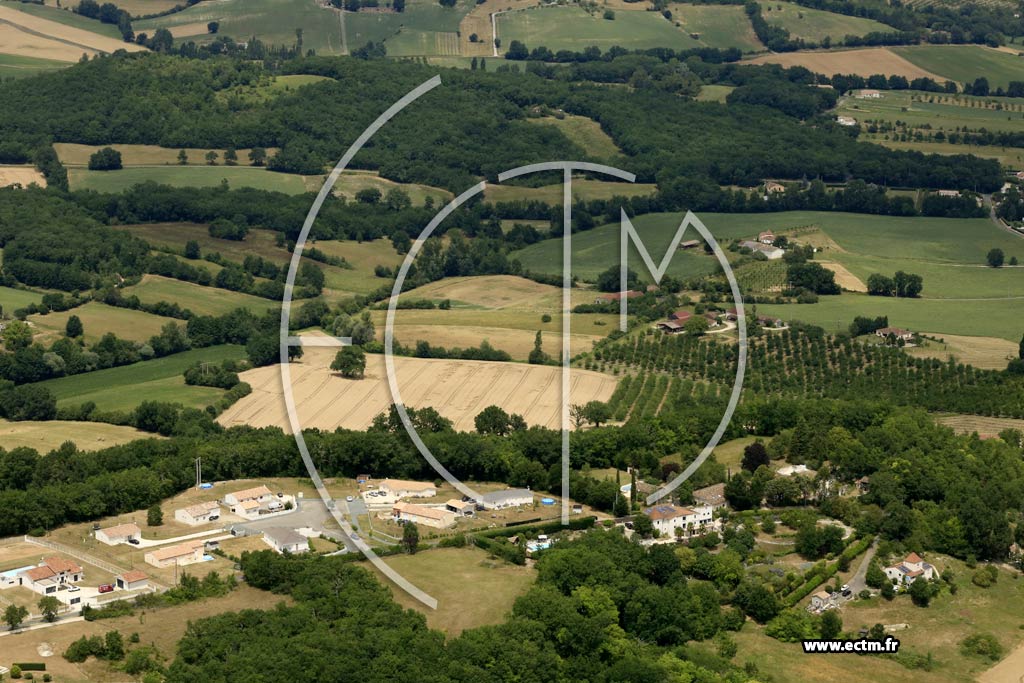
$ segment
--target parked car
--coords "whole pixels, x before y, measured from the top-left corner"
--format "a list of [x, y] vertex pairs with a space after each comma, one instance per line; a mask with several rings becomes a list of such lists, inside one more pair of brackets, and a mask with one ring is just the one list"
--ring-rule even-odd
[[80, 591], [80, 587], [79, 587], [75, 585], [68, 585], [67, 588], [68, 592], [76, 592]]
[[284, 497], [284, 493], [283, 492], [279, 492], [276, 494], [278, 498], [282, 498]]
[[114, 586], [109, 584], [105, 584], [98, 587], [98, 592], [102, 594], [112, 592], [114, 591]]
[[218, 515], [210, 515], [208, 519], [210, 520], [208, 521], [214, 521], [219, 520], [220, 516]]
[[130, 544], [135, 545], [140, 545], [140, 540], [136, 538], [129, 538], [127, 542]]
[[352, 502], [354, 501], [354, 497], [350, 495], [346, 497], [346, 501], [348, 502]]
[[841, 587], [841, 591], [844, 595], [845, 594], [850, 591], [850, 586], [847, 584], [843, 584]]

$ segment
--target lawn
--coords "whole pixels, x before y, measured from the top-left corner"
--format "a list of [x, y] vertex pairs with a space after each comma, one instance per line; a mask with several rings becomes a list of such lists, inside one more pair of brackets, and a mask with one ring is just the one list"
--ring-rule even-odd
[[892, 47], [892, 51], [908, 60], [921, 68], [961, 83], [967, 82], [983, 76], [987, 78], [991, 87], [1007, 87], [1011, 80], [1021, 80], [1024, 69], [1024, 58], [999, 50], [975, 45], [920, 45], [916, 46]]
[[700, 43], [656, 12], [616, 11], [614, 20], [604, 19], [601, 10], [591, 14], [578, 7], [558, 6], [547, 6], [500, 14], [497, 21], [499, 38], [504, 48], [514, 40], [522, 41], [529, 49], [544, 46], [553, 51], [564, 50], [581, 51], [588, 46], [599, 46], [603, 51], [615, 45], [629, 49], [642, 49], [660, 47], [683, 49], [699, 47]]
[[264, 168], [236, 166], [165, 165], [167, 166], [129, 167], [113, 171], [94, 171], [83, 168], [70, 168], [68, 173], [71, 190], [92, 190], [103, 193], [120, 193], [138, 184], [150, 182], [178, 187], [218, 187], [226, 180], [230, 188], [248, 187], [294, 195], [315, 191], [321, 182], [319, 176], [303, 176], [270, 171]]
[[839, 44], [846, 35], [862, 36], [872, 32], [889, 33], [896, 32], [895, 28], [873, 20], [803, 7], [794, 3], [778, 1], [762, 4], [763, 16], [769, 24], [780, 26], [789, 31], [792, 37], [819, 42], [828, 36], [834, 44]]
[[26, 2], [13, 2], [3, 1], [2, 5], [34, 16], [78, 29], [92, 32], [109, 38], [122, 39], [122, 34], [115, 24], [104, 24], [98, 20], [76, 14], [69, 10]]
[[159, 333], [165, 324], [172, 323], [184, 327], [186, 321], [169, 318], [131, 309], [110, 306], [99, 302], [92, 301], [76, 308], [60, 312], [52, 312], [45, 315], [33, 314], [27, 318], [37, 334], [43, 333], [48, 336], [63, 335], [68, 319], [73, 315], [78, 316], [83, 325], [86, 342], [94, 342], [108, 332], [112, 332], [120, 338], [132, 341], [145, 342]]
[[429, 627], [440, 629], [453, 636], [469, 628], [502, 623], [511, 609], [515, 599], [527, 591], [534, 581], [534, 571], [530, 568], [513, 565], [491, 557], [485, 551], [474, 548], [443, 548], [413, 554], [387, 557], [384, 561], [412, 583], [438, 600], [437, 610], [429, 610], [402, 591], [393, 589], [390, 583], [380, 577], [383, 583], [392, 589], [395, 600], [403, 606], [425, 612]]
[[140, 283], [124, 290], [126, 296], [136, 295], [143, 303], [151, 304], [163, 301], [176, 303], [196, 314], [220, 316], [238, 308], [246, 308], [257, 314], [279, 307], [280, 302], [250, 295], [182, 281], [155, 275], [145, 275]]
[[191, 407], [204, 407], [222, 396], [224, 392], [218, 389], [185, 385], [182, 374], [186, 368], [198, 361], [216, 363], [227, 359], [240, 360], [245, 358], [244, 348], [236, 345], [224, 345], [193, 350], [131, 365], [49, 380], [37, 384], [50, 390], [57, 397], [59, 407], [76, 405], [93, 400], [100, 411], [128, 411], [146, 400], [176, 402]]
[[672, 14], [672, 19], [686, 34], [698, 34], [698, 42], [709, 47], [724, 49], [734, 47], [744, 52], [757, 52], [765, 49], [755, 34], [742, 6], [712, 5], [699, 5], [675, 3], [668, 6]]
[[0, 313], [10, 316], [16, 310], [41, 301], [42, 295], [35, 292], [0, 286]]
[[599, 159], [608, 160], [622, 153], [611, 137], [602, 130], [599, 123], [587, 117], [572, 115], [565, 115], [560, 118], [552, 117], [526, 119], [531, 123], [553, 127], [559, 130], [572, 142], [585, 151], [587, 155]]

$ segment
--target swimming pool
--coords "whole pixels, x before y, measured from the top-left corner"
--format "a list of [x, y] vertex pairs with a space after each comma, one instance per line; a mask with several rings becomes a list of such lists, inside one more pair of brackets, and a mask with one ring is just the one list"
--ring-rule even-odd
[[21, 572], [31, 569], [35, 567], [35, 564], [26, 566], [1, 572], [0, 573], [0, 578], [13, 579]]

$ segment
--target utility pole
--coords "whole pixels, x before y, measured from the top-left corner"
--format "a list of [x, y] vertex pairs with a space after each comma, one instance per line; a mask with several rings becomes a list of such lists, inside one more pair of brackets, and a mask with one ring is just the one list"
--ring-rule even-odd
[[197, 491], [200, 487], [202, 482], [201, 465], [201, 457], [197, 457], [194, 462], [195, 464], [196, 484], [195, 484]]

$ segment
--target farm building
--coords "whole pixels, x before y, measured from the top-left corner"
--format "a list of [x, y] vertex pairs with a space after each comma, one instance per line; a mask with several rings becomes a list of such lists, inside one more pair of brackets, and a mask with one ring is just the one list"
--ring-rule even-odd
[[680, 242], [679, 247], [681, 249], [693, 249], [699, 247], [701, 243], [699, 240], [688, 240]]
[[203, 541], [190, 541], [177, 545], [153, 550], [145, 554], [144, 558], [145, 562], [158, 568], [166, 568], [176, 566], [182, 566], [202, 561], [205, 545]]
[[882, 99], [882, 94], [880, 91], [873, 89], [863, 89], [858, 91], [855, 95], [856, 99]]
[[394, 504], [392, 511], [392, 515], [395, 521], [402, 522], [411, 522], [415, 524], [437, 528], [446, 528], [452, 526], [456, 520], [456, 513], [444, 508], [437, 508], [402, 502]]
[[500, 491], [496, 491], [482, 494], [476, 503], [486, 510], [494, 510], [533, 504], [533, 495], [531, 491], [527, 489], [507, 489]]
[[766, 195], [767, 194], [785, 193], [786, 189], [785, 186], [780, 183], [775, 182], [771, 181], [766, 181], [764, 186]]
[[62, 585], [72, 585], [84, 579], [84, 571], [82, 567], [74, 562], [57, 556], [44, 558], [38, 566], [19, 573], [21, 585], [39, 594], [46, 595], [57, 593]]
[[937, 571], [934, 566], [926, 562], [916, 553], [911, 552], [900, 562], [883, 570], [894, 586], [909, 585], [922, 576], [926, 580], [931, 580], [937, 576]]
[[137, 570], [133, 570], [117, 576], [115, 580], [115, 587], [122, 590], [137, 590], [147, 588], [149, 584], [149, 580], [148, 575], [141, 571]]
[[367, 474], [359, 474], [356, 478], [357, 484], [361, 485], [367, 483], [371, 481], [371, 476]]
[[682, 323], [672, 320], [664, 321], [657, 323], [657, 327], [665, 333], [672, 334], [681, 333], [685, 331]]
[[776, 260], [782, 258], [785, 253], [784, 250], [773, 246], [763, 244], [757, 241], [748, 240], [740, 243], [741, 247], [749, 249], [753, 252], [763, 253], [769, 260]]
[[472, 516], [475, 514], [476, 506], [472, 501], [463, 501], [452, 499], [446, 502], [446, 508], [460, 516]]
[[719, 314], [715, 312], [707, 312], [702, 315], [708, 321], [709, 327], [713, 328], [720, 326], [719, 318]]
[[782, 319], [769, 316], [758, 315], [757, 318], [757, 322], [761, 327], [778, 328], [783, 327], [785, 324]]
[[432, 497], [438, 494], [434, 483], [392, 479], [384, 479], [379, 486], [380, 490], [397, 498], [418, 497]]
[[673, 505], [658, 505], [644, 510], [644, 514], [650, 518], [654, 527], [664, 537], [691, 537], [703, 534], [709, 529], [713, 519], [713, 509], [709, 506], [704, 506], [689, 508]]
[[875, 331], [876, 336], [885, 339], [889, 338], [890, 336], [894, 337], [898, 340], [901, 339], [904, 341], [911, 341], [913, 337], [913, 333], [905, 329], [893, 327], [884, 327]]
[[215, 501], [209, 501], [184, 508], [175, 510], [175, 520], [191, 526], [201, 525], [219, 519], [220, 515], [220, 510], [219, 503]]
[[141, 530], [136, 524], [132, 523], [118, 525], [104, 529], [95, 530], [94, 535], [97, 540], [108, 545], [114, 545], [126, 543], [133, 539], [137, 540], [141, 538]]
[[698, 506], [708, 506], [713, 509], [725, 508], [727, 504], [724, 495], [725, 483], [719, 483], [693, 491], [692, 495], [695, 501]]
[[680, 323], [684, 323], [691, 318], [693, 314], [691, 312], [684, 310], [680, 310], [672, 313], [668, 316], [670, 320], [676, 321]]
[[292, 529], [281, 527], [275, 527], [264, 530], [263, 539], [269, 546], [279, 553], [283, 553], [287, 552], [293, 554], [303, 553], [309, 551], [309, 543], [307, 538]]
[[766, 232], [761, 232], [758, 236], [758, 241], [763, 244], [769, 245], [773, 244], [776, 238], [775, 234], [769, 231], [764, 231]]
[[[612, 293], [607, 293], [599, 295], [595, 300], [596, 304], [609, 303], [619, 301], [622, 297], [622, 292], [614, 292]], [[627, 290], [624, 296], [628, 299], [632, 299], [641, 296], [641, 292], [633, 290]]]
[[857, 126], [857, 121], [853, 117], [843, 116], [837, 116], [836, 120], [839, 125], [848, 126]]

